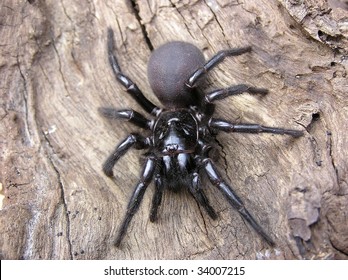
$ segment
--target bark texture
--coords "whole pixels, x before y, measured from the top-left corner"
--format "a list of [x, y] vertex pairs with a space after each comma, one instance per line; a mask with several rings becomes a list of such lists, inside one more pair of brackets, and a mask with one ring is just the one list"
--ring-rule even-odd
[[[0, 94], [0, 170], [1, 192], [0, 229], [0, 255], [2, 259], [297, 259], [305, 258], [324, 259], [348, 259], [348, 144], [347, 129], [348, 104], [347, 93], [348, 14], [346, 1], [304, 0], [198, 0], [194, 1], [162, 0], [158, 1], [42, 0], [20, 1], [2, 0], [0, 10]], [[205, 188], [212, 204], [219, 214], [219, 219], [212, 221], [188, 193], [166, 193], [160, 209], [159, 221], [153, 225], [148, 219], [153, 187], [148, 190], [139, 211], [135, 216], [120, 249], [113, 246], [116, 231], [141, 170], [140, 151], [130, 151], [115, 167], [115, 180], [108, 179], [101, 171], [101, 165], [117, 143], [129, 133], [138, 130], [128, 123], [107, 121], [98, 114], [97, 107], [104, 106], [141, 109], [115, 80], [106, 56], [106, 27], [114, 28], [118, 58], [122, 68], [138, 85], [149, 99], [158, 104], [147, 83], [146, 66], [151, 50], [168, 41], [181, 40], [192, 42], [201, 49], [207, 59], [221, 49], [252, 45], [253, 53], [227, 59], [209, 75], [208, 90], [243, 83], [270, 89], [270, 93], [265, 98], [246, 94], [217, 102], [217, 116], [237, 122], [247, 122], [304, 130], [306, 135], [296, 140], [288, 136], [232, 134], [219, 134], [220, 158], [217, 162], [221, 172], [244, 201], [250, 211], [276, 241], [276, 248], [269, 247], [208, 183]]]

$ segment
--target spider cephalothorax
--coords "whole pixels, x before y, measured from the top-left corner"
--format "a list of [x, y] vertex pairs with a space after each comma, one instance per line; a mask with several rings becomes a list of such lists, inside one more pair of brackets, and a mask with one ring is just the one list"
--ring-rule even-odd
[[218, 132], [263, 133], [286, 134], [296, 137], [303, 135], [303, 131], [268, 127], [255, 124], [235, 124], [222, 119], [214, 118], [214, 101], [246, 92], [253, 94], [266, 94], [268, 90], [244, 85], [237, 85], [224, 89], [220, 89], [204, 94], [197, 89], [197, 81], [227, 56], [237, 56], [251, 51], [251, 47], [240, 48], [221, 51], [206, 62], [203, 55], [199, 49], [193, 45], [185, 42], [170, 42], [158, 48], [152, 53], [148, 66], [149, 81], [153, 91], [165, 107], [161, 109], [148, 100], [134, 83], [122, 73], [113, 51], [114, 47], [113, 29], [108, 29], [108, 55], [110, 64], [117, 79], [145, 111], [153, 116], [153, 120], [149, 120], [139, 113], [130, 109], [119, 110], [105, 107], [98, 109], [104, 117], [115, 119], [125, 119], [136, 125], [149, 131], [147, 138], [134, 132], [117, 145], [115, 149], [105, 162], [103, 166], [104, 173], [109, 176], [113, 175], [112, 169], [117, 161], [132, 147], [138, 149], [147, 149], [145, 163], [138, 183], [128, 204], [127, 210], [116, 237], [115, 245], [119, 246], [124, 236], [130, 221], [138, 209], [146, 189], [152, 180], [156, 181], [150, 216], [152, 222], [156, 220], [164, 189], [178, 191], [182, 188], [187, 188], [196, 200], [207, 212], [211, 218], [216, 219], [217, 215], [207, 199], [200, 182], [200, 176], [205, 173], [214, 187], [219, 189], [228, 201], [269, 244], [274, 244], [273, 240], [269, 237], [244, 206], [243, 202], [236, 194], [227, 182], [222, 178], [209, 155], [213, 140]]

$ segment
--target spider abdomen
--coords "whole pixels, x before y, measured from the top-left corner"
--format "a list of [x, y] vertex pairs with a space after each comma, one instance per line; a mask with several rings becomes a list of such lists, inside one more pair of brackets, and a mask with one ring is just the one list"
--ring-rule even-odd
[[198, 101], [192, 90], [186, 86], [187, 79], [193, 72], [204, 65], [205, 61], [203, 54], [197, 47], [187, 42], [174, 41], [165, 44], [154, 50], [149, 60], [147, 69], [149, 82], [153, 91], [161, 102], [164, 105], [168, 108], [180, 108], [187, 107], [190, 105], [197, 105]]

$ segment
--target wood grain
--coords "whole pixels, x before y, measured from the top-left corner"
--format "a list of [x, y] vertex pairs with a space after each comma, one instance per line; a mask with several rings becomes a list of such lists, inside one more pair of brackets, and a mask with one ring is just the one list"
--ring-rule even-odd
[[[39, 1], [16, 1], [4, 0], [1, 5], [0, 28], [0, 89], [1, 95], [0, 118], [0, 176], [2, 201], [0, 215], [0, 258], [5, 259], [299, 259], [303, 258], [326, 259], [348, 259], [348, 218], [347, 87], [347, 6], [336, 1], [250, 0], [142, 1]], [[221, 172], [242, 198], [250, 211], [276, 241], [277, 247], [270, 248], [208, 183], [205, 188], [212, 204], [219, 214], [219, 219], [213, 222], [186, 192], [175, 194], [166, 191], [157, 224], [148, 220], [153, 188], [149, 188], [120, 249], [113, 246], [117, 228], [140, 172], [142, 152], [130, 151], [115, 167], [115, 180], [109, 179], [101, 172], [101, 165], [116, 144], [133, 131], [140, 131], [126, 122], [108, 122], [98, 114], [97, 107], [104, 106], [141, 109], [115, 80], [107, 60], [106, 49], [106, 30], [109, 25], [115, 30], [117, 57], [122, 68], [137, 84], [151, 101], [159, 104], [147, 83], [146, 65], [152, 49], [172, 40], [183, 40], [193, 43], [201, 49], [207, 59], [221, 49], [252, 45], [253, 53], [227, 59], [208, 76], [207, 90], [243, 83], [270, 89], [270, 93], [264, 97], [244, 95], [217, 102], [217, 115], [235, 122], [247, 122], [305, 130], [305, 136], [299, 139], [273, 135], [220, 134], [220, 157], [217, 163]]]

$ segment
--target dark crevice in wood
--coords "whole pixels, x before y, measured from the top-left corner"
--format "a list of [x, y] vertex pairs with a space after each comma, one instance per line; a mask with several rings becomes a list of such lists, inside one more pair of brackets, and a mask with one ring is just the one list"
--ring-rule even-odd
[[137, 5], [136, 1], [132, 0], [131, 1], [131, 6], [133, 11], [136, 18], [139, 23], [144, 39], [147, 45], [151, 52], [154, 48], [152, 44], [150, 39], [146, 30], [146, 26], [142, 23], [142, 20], [140, 16], [139, 9], [138, 5]]
[[47, 144], [49, 148], [47, 151], [48, 160], [51, 166], [56, 174], [58, 182], [59, 187], [61, 191], [61, 202], [62, 202], [65, 214], [66, 220], [67, 225], [66, 236], [68, 243], [69, 248], [68, 249], [70, 259], [73, 259], [73, 255], [72, 248], [73, 247], [70, 235], [71, 227], [70, 217], [70, 213], [68, 209], [68, 204], [66, 200], [66, 195], [64, 186], [60, 172], [58, 168], [54, 162], [54, 160], [51, 155], [52, 154], [54, 150], [50, 142], [50, 141], [45, 132], [42, 132], [42, 133]]

